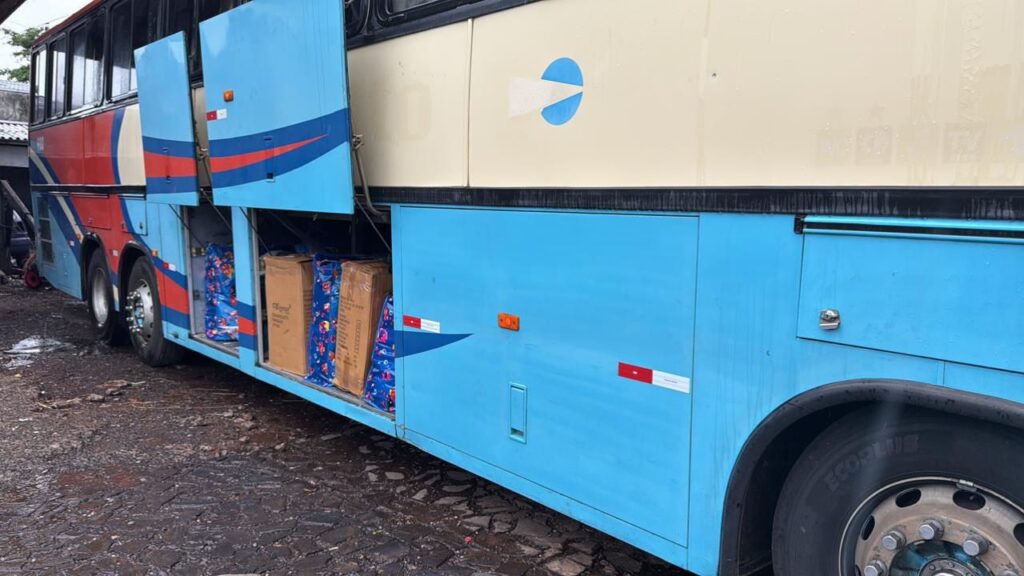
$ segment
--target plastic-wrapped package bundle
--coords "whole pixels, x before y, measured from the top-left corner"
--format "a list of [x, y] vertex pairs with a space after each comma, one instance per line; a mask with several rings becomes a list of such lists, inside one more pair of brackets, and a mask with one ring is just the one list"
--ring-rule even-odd
[[325, 387], [332, 387], [335, 371], [336, 326], [342, 271], [341, 260], [317, 253], [313, 260], [313, 282], [312, 319], [309, 332], [307, 381]]
[[233, 252], [231, 248], [211, 243], [206, 248], [206, 264], [205, 293], [206, 299], [205, 334], [208, 339], [220, 342], [236, 341], [238, 330], [237, 300], [235, 286], [235, 270]]
[[365, 402], [380, 410], [391, 413], [395, 412], [396, 393], [395, 388], [395, 357], [396, 357], [393, 296], [388, 296], [382, 309], [375, 342], [371, 359], [371, 367], [368, 374], [363, 398]]

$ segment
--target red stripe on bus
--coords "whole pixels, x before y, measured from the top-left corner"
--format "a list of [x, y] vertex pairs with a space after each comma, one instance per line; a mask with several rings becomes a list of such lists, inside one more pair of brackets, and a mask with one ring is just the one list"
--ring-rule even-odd
[[230, 156], [218, 157], [211, 157], [211, 165], [212, 169], [215, 173], [219, 173], [237, 169], [252, 165], [270, 158], [282, 155], [300, 148], [326, 137], [322, 135], [299, 142], [283, 146], [275, 147], [270, 149]]
[[168, 156], [150, 152], [145, 152], [145, 158], [146, 176], [150, 178], [179, 177], [188, 177], [197, 175], [196, 166], [196, 159], [189, 157], [184, 157]]
[[407, 327], [409, 327], [417, 329], [421, 329], [421, 319], [417, 317], [405, 315], [403, 318], [403, 324]]
[[253, 321], [247, 318], [243, 317], [239, 315], [237, 320], [239, 332], [246, 335], [255, 336], [255, 325]]

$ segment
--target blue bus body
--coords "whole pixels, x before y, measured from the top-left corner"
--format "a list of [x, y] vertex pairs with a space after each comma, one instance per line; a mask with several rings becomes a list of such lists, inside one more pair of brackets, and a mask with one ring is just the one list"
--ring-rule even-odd
[[[164, 296], [162, 334], [175, 343], [435, 455], [698, 574], [717, 574], [735, 553], [739, 473], [751, 481], [752, 440], [775, 415], [806, 406], [803, 399], [827, 397], [831, 389], [857, 397], [941, 404], [948, 393], [967, 394], [1017, 412], [1024, 400], [1024, 225], [1018, 220], [866, 215], [802, 209], [732, 211], [721, 206], [687, 210], [536, 203], [389, 200], [398, 349], [396, 414], [388, 415], [265, 366], [260, 354], [259, 234], [252, 222], [255, 211], [297, 211], [352, 215], [358, 208], [344, 183], [353, 178], [345, 76], [300, 83], [325, 69], [317, 50], [339, 48], [327, 57], [343, 63], [344, 27], [337, 2], [314, 2], [308, 10], [288, 10], [282, 0], [256, 0], [201, 25], [214, 202], [228, 214], [235, 254], [240, 331], [237, 350], [226, 350], [193, 337], [188, 315], [189, 233], [184, 212], [202, 203], [200, 175], [177, 162], [194, 154], [184, 37], [170, 36], [137, 52], [148, 194], [115, 196], [98, 206], [54, 191], [61, 168], [36, 144], [34, 205], [41, 211], [54, 257], [39, 264], [49, 282], [80, 298], [84, 245], [102, 237], [116, 286], [123, 286], [126, 253], [153, 260]], [[260, 66], [291, 70], [291, 79], [270, 85], [258, 78]], [[316, 23], [324, 44], [289, 42], [290, 36]], [[517, 332], [499, 327], [498, 314], [514, 314], [522, 322]], [[112, 212], [105, 230], [92, 220], [96, 211]], [[239, 105], [220, 100], [234, 90]]]

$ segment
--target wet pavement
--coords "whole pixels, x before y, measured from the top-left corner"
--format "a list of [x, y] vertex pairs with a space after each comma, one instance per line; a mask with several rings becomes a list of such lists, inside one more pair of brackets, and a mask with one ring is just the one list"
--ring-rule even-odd
[[681, 576], [685, 574], [644, 553], [413, 448], [198, 356], [190, 356], [183, 366], [153, 370], [137, 361], [129, 348], [108, 348], [92, 343], [85, 306], [54, 291], [30, 292], [18, 285], [0, 286], [0, 509], [0, 574], [301, 574], [604, 575]]

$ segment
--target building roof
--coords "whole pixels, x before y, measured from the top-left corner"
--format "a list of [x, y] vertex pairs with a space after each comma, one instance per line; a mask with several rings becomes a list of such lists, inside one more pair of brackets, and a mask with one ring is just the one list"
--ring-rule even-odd
[[7, 18], [19, 7], [26, 1], [24, 0], [0, 0], [0, 22], [6, 21]]
[[29, 135], [28, 123], [24, 122], [6, 121], [0, 120], [0, 143], [8, 143], [27, 144]]
[[27, 94], [30, 92], [30, 85], [25, 82], [18, 82], [4, 79], [0, 79], [0, 91]]

